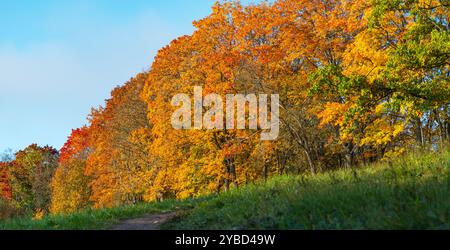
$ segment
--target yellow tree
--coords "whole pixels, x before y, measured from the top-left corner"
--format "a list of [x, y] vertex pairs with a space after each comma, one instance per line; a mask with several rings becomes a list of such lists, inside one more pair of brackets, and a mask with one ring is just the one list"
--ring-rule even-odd
[[89, 206], [90, 204], [89, 200], [91, 192], [89, 186], [88, 186], [90, 178], [85, 175], [86, 160], [90, 153], [89, 142], [89, 138], [90, 132], [89, 127], [84, 127], [74, 130], [63, 147], [60, 151], [60, 155], [59, 164], [51, 183], [52, 191], [51, 212], [55, 214], [62, 213], [70, 213]]
[[448, 5], [439, 1], [371, 1], [361, 14], [363, 18], [363, 29], [345, 51], [343, 63], [339, 68], [318, 71], [315, 78], [320, 93], [339, 93], [344, 101], [327, 103], [324, 111], [320, 115], [324, 124], [334, 124], [340, 127], [342, 141], [351, 141], [361, 151], [365, 151], [367, 157], [376, 159], [394, 156], [405, 151], [405, 147], [415, 139], [419, 145], [424, 145], [426, 136], [424, 129], [428, 126], [429, 142], [434, 144], [433, 131], [438, 131], [440, 140], [446, 138], [445, 120], [448, 115], [449, 98], [448, 71], [449, 50]]
[[89, 176], [91, 180], [89, 185], [92, 191], [91, 199], [94, 203], [94, 207], [107, 207], [129, 203], [134, 204], [142, 200], [147, 186], [151, 184], [146, 179], [146, 175], [151, 168], [151, 164], [150, 160], [147, 156], [147, 149], [143, 147], [138, 135], [142, 129], [147, 129], [151, 127], [146, 117], [146, 107], [139, 97], [141, 91], [148, 74], [142, 73], [133, 78], [123, 86], [115, 88], [112, 92], [112, 97], [107, 102], [105, 108], [101, 108], [93, 111], [90, 118], [91, 123], [90, 148], [91, 152], [87, 160], [85, 174]]

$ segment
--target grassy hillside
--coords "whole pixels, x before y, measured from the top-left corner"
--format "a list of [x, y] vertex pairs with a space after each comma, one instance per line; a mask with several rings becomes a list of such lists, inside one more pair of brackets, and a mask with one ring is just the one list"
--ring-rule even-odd
[[107, 228], [123, 219], [137, 217], [147, 214], [180, 211], [180, 216], [163, 227], [167, 229], [450, 229], [450, 154], [448, 150], [441, 153], [414, 155], [402, 158], [392, 163], [373, 165], [356, 171], [344, 170], [312, 176], [287, 176], [275, 178], [265, 183], [259, 183], [216, 196], [207, 197], [191, 200], [144, 204], [132, 207], [122, 207], [111, 209], [89, 210], [69, 215], [50, 216], [41, 220], [17, 219], [1, 222], [0, 229], [92, 229]]
[[438, 154], [414, 155], [400, 159], [392, 164], [378, 164], [356, 171], [340, 171], [314, 176], [288, 176], [273, 179], [265, 184], [249, 186], [220, 196], [200, 204], [191, 212], [168, 225], [167, 228], [184, 229], [341, 229], [450, 229], [450, 152], [446, 151]]

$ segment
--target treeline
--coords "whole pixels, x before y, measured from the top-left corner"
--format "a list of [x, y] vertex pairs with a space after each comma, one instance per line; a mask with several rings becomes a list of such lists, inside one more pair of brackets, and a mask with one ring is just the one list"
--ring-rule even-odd
[[[59, 154], [50, 148], [31, 147], [18, 153], [14, 161], [5, 163], [11, 186], [10, 201], [31, 210], [57, 213], [74, 211], [86, 207], [105, 207], [171, 198], [193, 197], [213, 192], [221, 192], [276, 175], [319, 172], [395, 158], [415, 147], [434, 149], [450, 141], [450, 33], [449, 0], [341, 0], [279, 0], [274, 2], [245, 6], [238, 3], [223, 2], [215, 4], [211, 15], [194, 23], [196, 30], [192, 35], [180, 37], [159, 51], [149, 71], [138, 75], [122, 86], [115, 89], [105, 106], [92, 110], [87, 126], [74, 130]], [[171, 124], [171, 116], [176, 108], [171, 105], [171, 98], [179, 93], [193, 94], [193, 86], [202, 86], [205, 94], [216, 93], [221, 95], [255, 93], [280, 95], [280, 135], [277, 141], [260, 141], [261, 130], [174, 130]]]

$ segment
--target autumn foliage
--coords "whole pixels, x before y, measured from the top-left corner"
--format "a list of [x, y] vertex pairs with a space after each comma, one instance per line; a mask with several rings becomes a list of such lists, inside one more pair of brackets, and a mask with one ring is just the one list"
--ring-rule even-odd
[[51, 212], [56, 213], [63, 213], [73, 212], [77, 210], [88, 206], [89, 204], [90, 191], [88, 186], [89, 178], [84, 173], [87, 157], [89, 153], [89, 127], [81, 127], [83, 128], [73, 130], [72, 133], [63, 147], [60, 151], [60, 155], [58, 167], [51, 182], [52, 191]]
[[[320, 172], [394, 158], [415, 147], [432, 148], [450, 142], [450, 46], [449, 1], [429, 0], [396, 1], [382, 0], [279, 0], [246, 6], [236, 2], [219, 2], [212, 7], [212, 14], [194, 23], [196, 29], [194, 33], [176, 39], [159, 51], [149, 71], [139, 74], [122, 86], [115, 88], [104, 106], [92, 110], [87, 127], [74, 130], [61, 150], [57, 169], [51, 183], [52, 192], [51, 211], [55, 213], [70, 212], [89, 206], [98, 208], [173, 198], [188, 198], [215, 192], [221, 192], [276, 175]], [[259, 141], [261, 130], [175, 130], [169, 121], [175, 109], [171, 104], [171, 98], [178, 93], [193, 95], [194, 86], [202, 86], [204, 94], [215, 93], [220, 95], [246, 93], [280, 94], [281, 128], [279, 139], [275, 141]], [[23, 165], [15, 171], [17, 183], [32, 182], [24, 168], [24, 153], [19, 153], [15, 162]], [[26, 196], [17, 201], [31, 207]], [[28, 193], [29, 186], [23, 184], [20, 192]], [[32, 165], [43, 160], [36, 157]], [[38, 149], [44, 153], [49, 149]]]
[[0, 163], [0, 198], [7, 200], [10, 200], [12, 197], [12, 192], [9, 179], [9, 170], [10, 164], [6, 163]]

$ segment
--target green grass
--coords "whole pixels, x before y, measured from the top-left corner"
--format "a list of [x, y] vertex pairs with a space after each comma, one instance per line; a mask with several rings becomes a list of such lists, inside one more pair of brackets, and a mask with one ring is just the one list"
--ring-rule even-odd
[[65, 215], [51, 215], [46, 217], [41, 220], [34, 220], [30, 218], [18, 218], [0, 222], [0, 230], [15, 230], [19, 229], [32, 230], [76, 230], [99, 229], [107, 229], [122, 220], [139, 217], [144, 215], [169, 212], [187, 209], [192, 209], [199, 200], [194, 200], [190, 199], [188, 200], [178, 201], [170, 200], [159, 203], [153, 203], [141, 204], [134, 206], [128, 206], [106, 209], [88, 209], [76, 213]]
[[412, 155], [401, 158], [394, 162], [375, 164], [355, 171], [343, 170], [312, 176], [284, 176], [238, 189], [219, 195], [181, 201], [169, 201], [109, 209], [87, 210], [68, 215], [48, 216], [41, 220], [32, 220], [28, 218], [16, 219], [0, 222], [0, 229], [106, 229], [121, 220], [149, 214], [180, 211], [180, 216], [162, 227], [166, 229], [450, 229], [450, 151]]
[[287, 176], [275, 178], [264, 184], [254, 185], [227, 193], [208, 201], [200, 203], [195, 209], [164, 226], [169, 229], [450, 229], [450, 151], [445, 151], [440, 153], [404, 157], [390, 164], [377, 164], [354, 172], [344, 170], [313, 176]]

